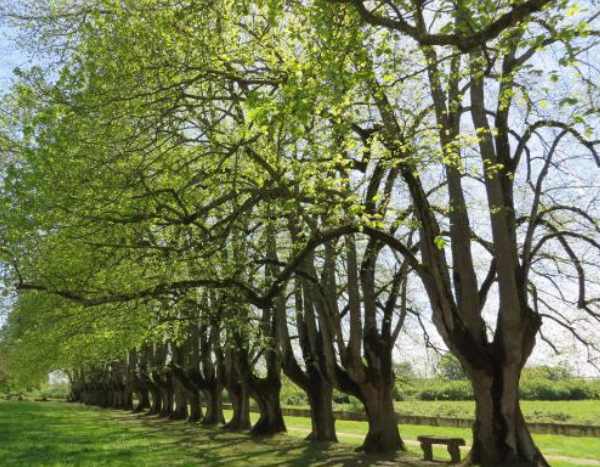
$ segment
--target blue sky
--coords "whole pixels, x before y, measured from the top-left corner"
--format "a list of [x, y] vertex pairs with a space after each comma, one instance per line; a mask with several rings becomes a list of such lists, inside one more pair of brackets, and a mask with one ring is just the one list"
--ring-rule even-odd
[[0, 25], [0, 93], [5, 93], [10, 86], [12, 76], [12, 72], [15, 67], [26, 67], [32, 63], [31, 59], [21, 51], [16, 51], [16, 43], [14, 39], [14, 31], [5, 26]]

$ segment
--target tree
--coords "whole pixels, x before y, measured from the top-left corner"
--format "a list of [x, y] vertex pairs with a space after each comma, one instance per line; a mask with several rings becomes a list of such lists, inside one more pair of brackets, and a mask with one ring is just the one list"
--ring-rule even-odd
[[[547, 465], [527, 430], [518, 402], [519, 375], [532, 350], [544, 317], [573, 328], [540, 293], [544, 280], [551, 280], [543, 264], [561, 258], [575, 272], [580, 294], [574, 303], [594, 320], [599, 315], [592, 309], [595, 298], [586, 294], [586, 267], [568, 238], [583, 240], [597, 250], [595, 222], [565, 195], [558, 200], [547, 192], [552, 185], [577, 192], [576, 185], [547, 176], [558, 163], [559, 148], [568, 141], [587, 153], [577, 160], [591, 169], [599, 162], [595, 148], [598, 142], [586, 136], [577, 128], [585, 127], [590, 135], [594, 132], [580, 115], [592, 115], [593, 101], [562, 100], [551, 85], [547, 97], [555, 100], [555, 113], [562, 116], [561, 103], [568, 106], [577, 101], [578, 112], [557, 121], [545, 117], [544, 109], [535, 106], [535, 92], [522, 84], [531, 74], [533, 57], [549, 56], [543, 51], [552, 44], [565, 43], [566, 53], [555, 66], [577, 64], [577, 51], [570, 47], [571, 38], [586, 36], [584, 23], [565, 20], [562, 7], [546, 8], [537, 16], [547, 2], [527, 2], [479, 8], [472, 2], [444, 11], [442, 2], [425, 5], [416, 1], [406, 7], [388, 4], [374, 11], [361, 1], [346, 2], [369, 31], [381, 31], [378, 37], [387, 37], [388, 47], [376, 48], [372, 60], [384, 69], [400, 48], [413, 47], [421, 55], [424, 75], [420, 85], [427, 88], [426, 103], [418, 110], [433, 117], [433, 123], [439, 132], [434, 138], [447, 191], [448, 208], [443, 219], [427, 194], [424, 176], [431, 166], [419, 167], [419, 148], [426, 148], [429, 141], [412, 139], [401, 123], [402, 113], [391, 100], [412, 76], [403, 69], [385, 70], [394, 86], [377, 85], [372, 104], [379, 114], [372, 125], [401, 169], [401, 177], [408, 188], [419, 225], [420, 261], [414, 266], [428, 294], [436, 327], [451, 351], [459, 358], [474, 386], [477, 409], [471, 460], [487, 465], [525, 462]], [[483, 312], [491, 285], [497, 286], [498, 302], [494, 331], [490, 336]], [[489, 255], [487, 274], [480, 279], [474, 258], [475, 242]], [[588, 225], [583, 234], [556, 220], [559, 212], [569, 213]], [[480, 183], [485, 204], [471, 203], [468, 194], [471, 176]], [[367, 32], [352, 44], [367, 54]], [[473, 211], [484, 208], [490, 221], [477, 223]], [[522, 204], [517, 204], [517, 186], [524, 186], [529, 191]], [[556, 241], [563, 255], [555, 255], [546, 249], [548, 241]], [[581, 86], [596, 92], [596, 83], [586, 77]], [[533, 145], [532, 134], [542, 134], [543, 147]], [[434, 23], [429, 23], [424, 10], [437, 12]], [[517, 108], [528, 109], [523, 118], [516, 117]], [[476, 171], [471, 156], [480, 160]], [[515, 96], [523, 91], [524, 104]], [[563, 157], [560, 165], [569, 165], [568, 158]]]

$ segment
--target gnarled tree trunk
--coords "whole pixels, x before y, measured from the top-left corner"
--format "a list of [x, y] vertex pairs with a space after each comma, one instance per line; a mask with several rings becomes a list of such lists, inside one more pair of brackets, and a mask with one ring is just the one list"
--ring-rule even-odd
[[232, 405], [233, 414], [231, 419], [225, 424], [224, 428], [231, 431], [237, 431], [248, 430], [251, 428], [250, 411], [250, 404], [249, 391], [246, 384], [234, 382], [229, 384], [227, 388]]
[[187, 391], [190, 408], [189, 414], [188, 419], [187, 417], [188, 422], [195, 422], [200, 421], [203, 417], [202, 409], [201, 404], [200, 395], [198, 391], [194, 389], [195, 390], [189, 390]]
[[215, 381], [206, 385], [205, 391], [203, 391], [206, 396], [206, 410], [204, 418], [202, 420], [202, 425], [216, 425], [225, 423], [222, 405], [222, 387], [220, 383]]
[[475, 371], [472, 380], [476, 404], [475, 421], [473, 429], [473, 445], [469, 458], [471, 463], [486, 466], [520, 466], [545, 467], [549, 465], [535, 444], [530, 433], [521, 411], [518, 395], [519, 378], [521, 369], [519, 365], [515, 366], [498, 365], [491, 371]]
[[150, 415], [159, 415], [162, 410], [162, 397], [161, 393], [160, 388], [157, 383], [146, 376], [146, 383], [150, 393], [151, 399], [150, 409], [148, 413]]
[[170, 417], [173, 411], [174, 395], [172, 381], [168, 374], [165, 377], [157, 372], [154, 372], [153, 375], [154, 379], [157, 383], [158, 388], [160, 393], [160, 397], [162, 402], [162, 406], [159, 415], [162, 417]]
[[368, 453], [392, 452], [400, 449], [404, 450], [405, 446], [399, 434], [397, 418], [394, 408], [394, 401], [392, 395], [392, 385], [382, 383], [377, 385], [364, 385], [361, 389], [362, 401], [365, 407], [368, 420], [369, 429], [363, 444], [360, 449]]
[[316, 384], [312, 384], [306, 389], [311, 410], [311, 424], [312, 428], [311, 432], [306, 439], [311, 441], [330, 442], [337, 442], [335, 424], [335, 420], [333, 412], [333, 387], [321, 378]]
[[188, 413], [186, 391], [184, 387], [174, 377], [174, 399], [175, 407], [172, 414], [170, 418], [176, 420], [184, 420], [188, 418]]
[[251, 434], [259, 436], [267, 435], [271, 435], [287, 431], [284, 421], [280, 403], [281, 380], [275, 381], [268, 378], [260, 380], [256, 379], [251, 383], [252, 390], [252, 394], [258, 405], [260, 412], [260, 416], [258, 422], [251, 428]]
[[139, 375], [134, 375], [134, 390], [137, 395], [138, 404], [133, 408], [134, 413], [139, 413], [150, 409], [150, 403], [149, 390], [143, 379], [138, 376]]

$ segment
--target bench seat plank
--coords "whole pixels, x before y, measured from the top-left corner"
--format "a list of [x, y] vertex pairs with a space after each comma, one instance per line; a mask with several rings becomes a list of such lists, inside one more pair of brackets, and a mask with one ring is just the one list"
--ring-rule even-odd
[[466, 444], [464, 439], [451, 437], [433, 436], [426, 435], [424, 436], [418, 436], [417, 440], [421, 442], [428, 442], [432, 444], [456, 444], [460, 446], [465, 446]]

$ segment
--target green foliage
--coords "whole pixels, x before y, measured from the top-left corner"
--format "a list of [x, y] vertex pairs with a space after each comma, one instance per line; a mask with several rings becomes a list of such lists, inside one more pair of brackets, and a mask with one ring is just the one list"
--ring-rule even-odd
[[457, 380], [449, 381], [431, 380], [427, 387], [420, 390], [416, 396], [421, 400], [426, 400], [431, 401], [435, 400], [446, 401], [454, 401], [473, 400], [473, 390], [470, 382], [466, 380]]
[[58, 384], [44, 384], [30, 394], [30, 397], [37, 399], [41, 399], [48, 400], [52, 399], [65, 400], [67, 399], [69, 395], [70, 389], [69, 385], [65, 383]]
[[526, 380], [539, 378], [546, 379], [553, 381], [559, 381], [573, 378], [573, 371], [567, 363], [553, 366], [546, 365], [542, 365], [524, 368], [522, 372], [522, 379]]
[[562, 379], [559, 381], [551, 379], [538, 377], [524, 379], [521, 384], [519, 389], [520, 397], [524, 400], [564, 401], [573, 400], [581, 400], [600, 399], [600, 382], [591, 382], [581, 379]]
[[436, 368], [436, 372], [439, 377], [453, 381], [465, 379], [465, 374], [461, 364], [455, 356], [450, 353], [445, 353], [440, 359], [438, 363]]
[[2, 348], [1, 341], [0, 343], [0, 393], [7, 393], [10, 389], [11, 385], [10, 384], [10, 379], [8, 369], [8, 357], [6, 351]]
[[280, 400], [283, 405], [296, 406], [305, 406], [308, 402], [306, 394], [303, 390], [296, 385], [291, 382], [285, 375], [282, 379], [282, 388], [280, 394]]
[[393, 368], [394, 374], [397, 380], [403, 381], [407, 381], [415, 378], [416, 376], [415, 372], [411, 363], [409, 362], [398, 362], [393, 364]]

